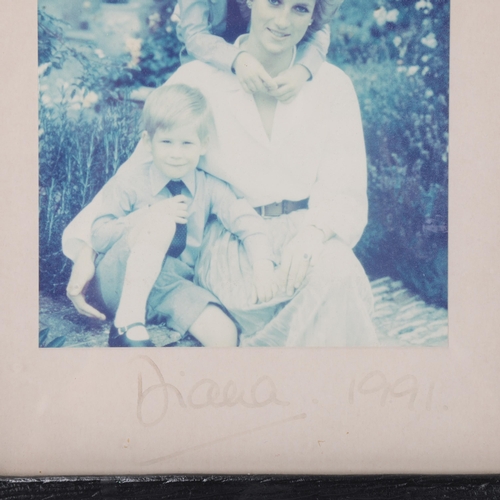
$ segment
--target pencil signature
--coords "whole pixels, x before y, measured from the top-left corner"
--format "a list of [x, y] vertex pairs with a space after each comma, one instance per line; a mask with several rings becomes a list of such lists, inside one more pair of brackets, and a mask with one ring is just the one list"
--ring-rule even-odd
[[[146, 362], [153, 370], [156, 375], [158, 382], [144, 389], [143, 382], [143, 371], [138, 372], [137, 418], [141, 424], [148, 427], [156, 425], [167, 415], [171, 394], [176, 397], [178, 405], [183, 408], [200, 409], [211, 406], [215, 408], [232, 407], [239, 405], [248, 408], [260, 408], [273, 404], [283, 406], [288, 406], [289, 402], [283, 401], [278, 398], [276, 385], [270, 377], [266, 375], [262, 376], [255, 381], [251, 387], [248, 396], [245, 391], [239, 389], [234, 381], [230, 380], [221, 388], [214, 380], [207, 378], [197, 381], [190, 389], [185, 397], [178, 387], [166, 381], [157, 364], [149, 356], [140, 356], [136, 358]], [[143, 412], [146, 399], [154, 396], [158, 398], [161, 410], [157, 418], [147, 422], [144, 417]]]

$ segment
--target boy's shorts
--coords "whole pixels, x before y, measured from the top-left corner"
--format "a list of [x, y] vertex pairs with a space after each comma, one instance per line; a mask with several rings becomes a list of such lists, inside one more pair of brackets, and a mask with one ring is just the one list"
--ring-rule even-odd
[[[168, 256], [164, 260], [162, 269], [148, 298], [146, 316], [146, 323], [156, 323], [165, 322], [169, 328], [184, 336], [210, 302], [225, 311], [219, 300], [209, 291], [193, 283], [193, 269], [179, 259]], [[126, 266], [130, 251], [126, 236], [124, 234], [107, 253], [98, 257], [96, 270], [97, 293], [100, 297], [107, 313], [114, 317], [119, 304], [125, 275]]]

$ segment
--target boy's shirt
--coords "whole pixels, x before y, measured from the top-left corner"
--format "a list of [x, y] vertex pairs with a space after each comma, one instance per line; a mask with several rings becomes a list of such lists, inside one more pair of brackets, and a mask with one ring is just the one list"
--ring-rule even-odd
[[[186, 248], [178, 258], [193, 268], [198, 257], [205, 227], [210, 215], [215, 214], [226, 228], [240, 239], [244, 245], [251, 264], [261, 259], [275, 260], [266, 234], [264, 221], [249, 204], [245, 199], [237, 197], [226, 183], [196, 168], [181, 179], [185, 185], [182, 192], [188, 199], [188, 215]], [[140, 168], [112, 177], [101, 190], [100, 203], [92, 227], [92, 247], [99, 253], [106, 253], [118, 239], [130, 228], [131, 220], [127, 215], [142, 208], [146, 208], [164, 199], [173, 197], [166, 185], [171, 180], [155, 167], [153, 162], [143, 164]]]
[[[234, 0], [179, 0], [178, 4], [180, 8], [180, 20], [177, 25], [177, 35], [180, 41], [185, 44], [186, 55], [184, 49], [181, 55], [181, 61], [185, 63], [195, 58], [212, 65], [224, 71], [231, 72], [233, 64], [240, 51], [238, 47], [226, 42], [223, 37], [227, 28], [227, 3]], [[306, 67], [313, 77], [321, 65], [325, 61], [330, 43], [330, 29], [327, 24], [323, 29], [315, 33], [310, 40], [299, 45], [297, 55], [296, 64], [301, 64]]]

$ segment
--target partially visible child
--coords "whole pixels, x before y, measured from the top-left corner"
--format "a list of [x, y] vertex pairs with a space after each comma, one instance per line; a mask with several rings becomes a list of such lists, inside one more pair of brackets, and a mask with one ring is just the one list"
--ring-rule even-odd
[[[314, 26], [309, 27], [310, 35], [299, 47], [295, 65], [281, 73], [274, 79], [269, 75], [260, 62], [247, 52], [241, 51], [233, 43], [238, 36], [247, 32], [250, 15], [251, 0], [213, 0], [178, 0], [177, 17], [177, 36], [184, 45], [181, 55], [181, 62], [186, 62], [193, 58], [210, 64], [224, 71], [234, 71], [245, 91], [253, 93], [258, 92], [268, 92], [284, 103], [291, 102], [298, 94], [305, 82], [313, 78], [326, 57], [330, 43], [330, 29], [328, 24], [320, 29]], [[331, 0], [334, 9], [339, 7], [343, 0]], [[273, 2], [279, 2], [279, 0], [269, 0]]]
[[200, 158], [206, 151], [213, 120], [204, 96], [197, 90], [185, 85], [179, 84], [160, 87], [152, 92], [146, 101], [143, 112], [144, 131], [141, 138], [152, 154], [152, 162], [143, 164], [139, 169], [120, 171], [102, 188], [100, 209], [92, 225], [92, 246], [99, 254], [96, 272], [97, 284], [108, 313], [114, 314], [114, 323], [110, 330], [109, 343], [110, 347], [153, 347], [146, 326], [147, 322], [154, 320], [166, 321], [168, 327], [183, 335], [188, 331], [205, 346], [237, 346], [237, 328], [214, 295], [193, 283], [193, 270], [197, 260], [205, 226], [210, 215], [215, 214], [224, 226], [243, 242], [253, 270], [254, 285], [251, 300], [269, 301], [278, 290], [274, 280], [274, 264], [263, 221], [246, 200], [238, 198], [227, 184], [197, 168]]

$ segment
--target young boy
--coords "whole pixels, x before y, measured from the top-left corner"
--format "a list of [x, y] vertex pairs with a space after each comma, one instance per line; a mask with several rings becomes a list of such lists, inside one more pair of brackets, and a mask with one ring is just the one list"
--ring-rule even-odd
[[144, 131], [142, 139], [152, 155], [152, 162], [143, 164], [139, 169], [120, 171], [102, 188], [100, 210], [92, 225], [92, 246], [99, 254], [96, 275], [98, 287], [108, 312], [116, 313], [109, 337], [110, 347], [153, 347], [145, 325], [147, 321], [160, 320], [182, 335], [189, 332], [205, 346], [237, 346], [237, 328], [214, 295], [193, 283], [193, 270], [197, 260], [205, 226], [210, 215], [215, 214], [224, 226], [242, 241], [253, 268], [254, 283], [253, 300], [268, 301], [278, 289], [273, 280], [274, 264], [262, 219], [244, 199], [238, 199], [227, 184], [197, 168], [201, 155], [205, 154], [213, 121], [206, 100], [198, 90], [179, 84], [160, 87], [152, 92], [146, 101], [143, 112]]
[[[238, 36], [247, 32], [250, 15], [251, 0], [208, 0], [179, 0], [176, 10], [177, 14], [177, 36], [184, 45], [181, 55], [181, 62], [186, 62], [193, 58], [200, 60], [228, 72], [233, 71], [237, 76], [244, 90], [251, 93], [260, 92], [267, 92], [282, 102], [287, 103], [293, 100], [307, 81], [314, 77], [321, 64], [325, 61], [330, 42], [330, 30], [328, 25], [313, 34], [309, 39], [300, 45], [295, 63], [292, 67], [282, 72], [274, 79], [269, 75], [260, 62], [247, 52], [242, 51], [232, 43]], [[337, 0], [339, 5], [343, 0]]]

